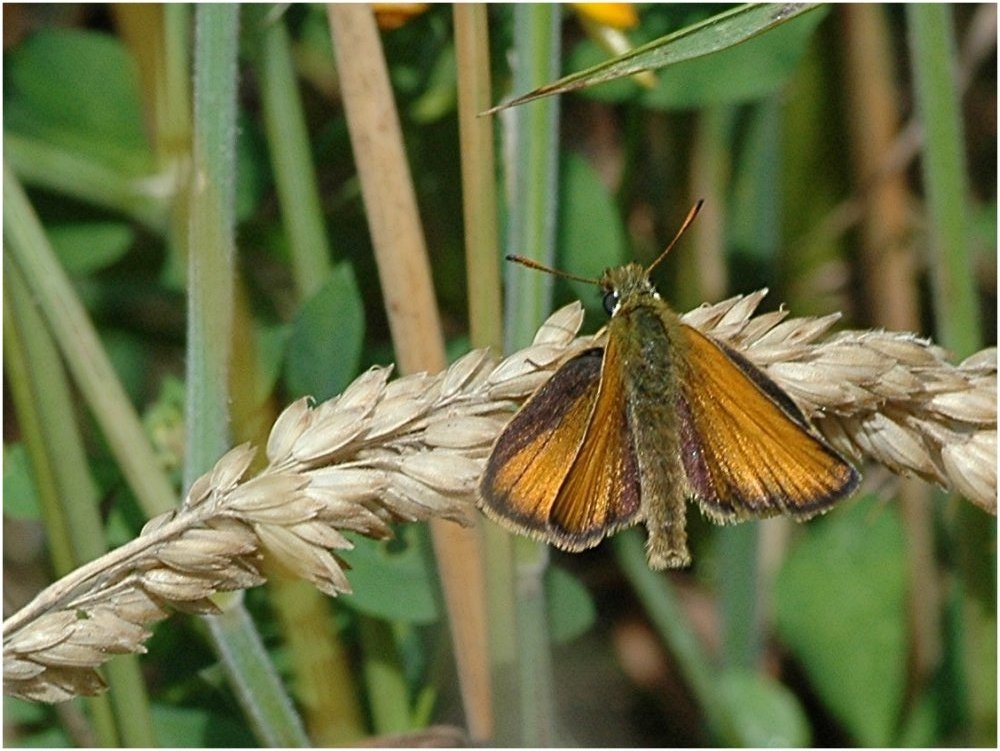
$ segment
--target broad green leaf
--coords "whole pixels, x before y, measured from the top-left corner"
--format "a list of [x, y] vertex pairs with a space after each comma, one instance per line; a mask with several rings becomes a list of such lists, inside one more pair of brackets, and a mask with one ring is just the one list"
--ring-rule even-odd
[[127, 224], [115, 222], [89, 222], [49, 226], [46, 232], [63, 266], [70, 275], [85, 275], [110, 266], [122, 258], [128, 251], [135, 237], [134, 230]]
[[434, 576], [428, 565], [428, 559], [422, 548], [422, 539], [417, 529], [410, 524], [399, 528], [397, 538], [380, 543], [357, 535], [350, 536], [355, 548], [342, 554], [351, 567], [348, 575], [353, 593], [342, 598], [343, 604], [365, 614], [394, 621], [416, 624], [434, 623], [440, 616], [435, 596]]
[[243, 747], [255, 745], [256, 741], [247, 724], [239, 722], [232, 717], [198, 707], [176, 706], [160, 703], [154, 703], [151, 708], [151, 713], [155, 738], [161, 747]]
[[596, 609], [589, 591], [573, 576], [561, 568], [550, 566], [545, 573], [545, 579], [549, 626], [552, 640], [557, 643], [569, 642], [586, 632], [593, 624], [596, 618]]
[[718, 739], [723, 742], [744, 747], [807, 747], [811, 740], [810, 726], [802, 708], [794, 694], [783, 685], [760, 674], [744, 670], [734, 670], [721, 674], [717, 688], [719, 701], [727, 706], [726, 721], [731, 724], [723, 731], [729, 733], [729, 737]]
[[109, 34], [68, 29], [39, 29], [5, 57], [4, 84], [4, 129], [38, 138], [91, 157], [128, 175], [143, 175], [152, 168], [152, 154], [143, 131], [138, 89], [138, 74], [133, 60], [117, 38]]
[[[574, 153], [567, 153], [561, 161], [561, 195], [559, 203], [557, 231], [557, 253], [560, 268], [570, 273], [597, 278], [606, 267], [620, 265], [627, 261], [625, 230], [612, 196], [586, 159]], [[599, 307], [601, 299], [595, 286], [581, 282], [569, 281], [574, 294], [588, 306]]]
[[900, 718], [907, 666], [906, 619], [906, 575], [904, 537], [895, 509], [866, 500], [844, 505], [809, 526], [803, 539], [793, 548], [776, 580], [776, 624], [779, 635], [804, 669], [821, 700], [859, 743], [866, 746], [891, 746]]
[[[727, 11], [636, 48], [621, 56], [603, 62], [545, 85], [502, 105], [496, 109], [522, 104], [552, 94], [563, 93], [613, 80], [645, 70], [652, 70], [698, 58], [733, 47], [794, 18], [817, 8], [816, 4], [747, 4]], [[733, 75], [734, 69], [729, 68], [725, 77], [740, 81], [740, 75]]]
[[329, 278], [302, 307], [293, 324], [288, 343], [285, 366], [285, 384], [292, 398], [310, 394], [321, 401], [339, 393], [357, 372], [364, 333], [364, 312], [353, 271], [349, 264], [343, 263], [334, 268]]

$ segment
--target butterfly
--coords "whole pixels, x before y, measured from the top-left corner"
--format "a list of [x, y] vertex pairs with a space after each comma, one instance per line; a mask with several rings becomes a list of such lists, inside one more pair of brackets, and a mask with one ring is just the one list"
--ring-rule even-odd
[[793, 401], [774, 381], [737, 351], [686, 323], [664, 302], [650, 281], [650, 272], [665, 257], [700, 210], [701, 201], [693, 207], [671, 244], [648, 269], [634, 263], [607, 269], [597, 281], [558, 272], [519, 256], [508, 257], [528, 266], [599, 285], [609, 319], [606, 345], [586, 350], [563, 364], [527, 401], [496, 440], [480, 484], [479, 504], [486, 515], [510, 530], [546, 541], [567, 552], [589, 549], [616, 531], [643, 522], [647, 529], [646, 558], [651, 569], [681, 568], [691, 562], [685, 530], [687, 501], [692, 500], [710, 520], [722, 524], [782, 514], [805, 520], [825, 511], [858, 488], [860, 474], [818, 434]]

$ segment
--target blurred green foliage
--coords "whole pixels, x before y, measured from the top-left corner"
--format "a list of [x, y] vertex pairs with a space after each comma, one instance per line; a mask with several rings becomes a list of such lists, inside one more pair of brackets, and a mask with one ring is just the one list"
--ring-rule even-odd
[[[731, 50], [676, 65], [660, 75], [654, 90], [624, 79], [563, 97], [557, 230], [558, 267], [586, 276], [631, 259], [647, 260], [660, 250], [689, 204], [701, 146], [718, 156], [727, 292], [772, 286], [771, 307], [787, 300], [795, 313], [843, 311], [852, 325], [871, 325], [859, 283], [854, 223], [830, 230], [836, 210], [863, 193], [850, 171], [841, 57], [848, 54], [839, 9], [813, 11]], [[621, 722], [621, 739], [652, 745], [728, 742], [756, 745], [994, 745], [996, 741], [996, 601], [963, 583], [959, 565], [995, 574], [995, 519], [940, 496], [934, 502], [932, 559], [940, 655], [929, 676], [913, 676], [908, 603], [922, 598], [907, 575], [908, 532], [892, 503], [864, 497], [795, 532], [761, 598], [773, 603], [773, 620], [746, 626], [764, 629], [758, 672], [723, 665], [712, 640], [720, 629], [714, 609], [719, 565], [696, 522], [696, 569], [670, 577], [688, 597], [688, 614], [718, 677], [718, 701], [738, 725], [707, 738], [683, 681], [668, 669], [651, 684], [631, 683], [625, 710], [609, 702], [607, 715], [563, 717], [572, 737], [585, 745], [589, 727]], [[163, 386], [184, 374], [184, 265], [167, 223], [177, 174], [156, 163], [150, 92], [108, 6], [75, 6], [60, 15], [24, 5], [4, 13], [11, 35], [4, 49], [4, 157], [26, 184], [52, 242], [154, 438], [170, 453], [178, 419], [176, 389]], [[275, 16], [290, 32], [333, 265], [332, 273], [309, 299], [299, 299], [294, 288], [255, 77], [241, 65], [237, 210], [238, 265], [258, 361], [253, 388], [282, 405], [303, 395], [329, 398], [370, 365], [393, 357], [322, 6], [292, 5]], [[451, 355], [467, 347], [455, 57], [450, 8], [437, 5], [383, 36]], [[426, 529], [408, 526], [394, 543], [362, 541], [345, 558], [356, 594], [331, 611], [331, 630], [343, 636], [356, 674], [365, 661], [358, 617], [389, 622], [409, 686], [410, 716], [461, 723]], [[157, 740], [164, 746], [241, 746], [255, 743], [200, 632], [179, 615], [157, 628], [144, 661]], [[596, 631], [604, 662], [615, 662], [625, 650], [623, 625], [637, 618], [637, 600], [605, 550], [574, 556], [558, 554], [547, 574], [550, 638], [570, 644]], [[974, 276], [988, 341], [995, 341], [996, 125], [969, 96], [966, 128]], [[86, 437], [111, 539], [138, 533], [143, 518], [86, 413], [67, 414]], [[37, 521], [30, 463], [26, 460], [14, 415], [7, 413], [4, 441], [4, 521]], [[54, 709], [7, 699], [5, 731], [9, 745], [53, 746], [73, 744]], [[628, 33], [637, 45], [709, 16], [715, 5], [641, 5], [639, 27]], [[666, 298], [693, 304], [702, 298], [699, 260], [681, 247], [657, 274]], [[508, 93], [511, 7], [490, 7], [492, 57], [498, 101]], [[909, 99], [904, 16], [886, 7], [899, 100], [888, 105], [906, 115]], [[596, 63], [605, 54], [567, 13], [563, 67], [566, 73]], [[262, 592], [247, 599], [279, 667], [290, 671], [270, 604]], [[969, 90], [997, 105], [995, 69], [980, 65], [969, 72]], [[557, 304], [580, 297], [599, 321], [599, 297], [584, 286], [558, 283]], [[979, 548], [966, 549], [954, 518], [974, 514]], [[959, 40], [977, 18], [975, 5], [954, 10]], [[579, 664], [556, 665], [555, 691], [576, 678]], [[244, 46], [250, 58], [258, 26], [244, 22]], [[921, 199], [920, 181], [903, 169], [915, 205]], [[917, 291], [928, 312], [926, 273], [921, 265]], [[35, 550], [33, 582], [46, 567], [43, 550]], [[587, 688], [601, 702], [604, 684]], [[5, 572], [25, 567], [5, 558]], [[990, 654], [966, 654], [969, 643]]]

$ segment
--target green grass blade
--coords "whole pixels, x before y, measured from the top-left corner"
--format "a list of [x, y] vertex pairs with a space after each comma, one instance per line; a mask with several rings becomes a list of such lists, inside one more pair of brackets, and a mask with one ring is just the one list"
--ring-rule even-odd
[[176, 507], [176, 494], [158, 464], [134, 408], [119, 381], [96, 332], [69, 279], [60, 265], [38, 219], [16, 177], [5, 164], [4, 170], [3, 205], [5, 249], [20, 269], [55, 339], [76, 383], [99, 425], [129, 484], [146, 514], [151, 517]]
[[[496, 687], [497, 742], [531, 746], [553, 745], [555, 728], [551, 661], [543, 578], [549, 553], [543, 544], [520, 537], [512, 542], [513, 574], [511, 585], [515, 602], [515, 680]], [[558, 101], [552, 100], [511, 112], [513, 147], [505, 151], [514, 157], [507, 167], [511, 196], [507, 249], [551, 265], [554, 257], [556, 212], [558, 192]], [[514, 8], [516, 58], [523, 63], [514, 70], [516, 88], [552, 78], [559, 62], [559, 10], [557, 6], [526, 4]], [[506, 328], [505, 343], [508, 349], [528, 343], [542, 320], [551, 310], [552, 277], [507, 264]], [[509, 558], [496, 562], [503, 572], [512, 570]], [[501, 544], [492, 549], [506, 552]]]
[[668, 582], [663, 575], [648, 568], [639, 536], [633, 533], [622, 533], [613, 538], [614, 549], [621, 568], [634, 588], [652, 623], [671, 652], [692, 691], [703, 707], [710, 730], [716, 738], [720, 738], [723, 721], [713, 697], [713, 689], [716, 673], [703, 651], [694, 633], [687, 625], [687, 619]]
[[930, 244], [938, 325], [938, 341], [961, 358], [971, 355], [979, 348], [982, 338], [969, 252], [967, 207], [969, 195], [965, 165], [960, 104], [955, 81], [956, 64], [950, 7], [940, 4], [916, 4], [907, 8], [917, 108], [926, 137], [922, 161], [930, 220]]
[[259, 26], [260, 46], [256, 61], [264, 120], [284, 226], [288, 236], [293, 275], [300, 298], [305, 300], [325, 282], [331, 272], [331, 252], [325, 229], [302, 103], [293, 64], [289, 35], [282, 18], [270, 19], [264, 16], [268, 6], [261, 5], [250, 11], [256, 31]]
[[229, 448], [228, 381], [232, 341], [234, 256], [235, 252], [234, 221], [238, 8], [206, 4], [196, 10], [195, 40], [193, 173], [197, 176], [191, 189], [189, 237], [186, 426], [187, 432], [184, 487], [188, 487]]
[[[917, 109], [925, 135], [922, 164], [929, 222], [929, 252], [938, 340], [960, 359], [974, 353], [982, 344], [982, 325], [970, 251], [969, 190], [957, 72], [957, 60], [951, 7], [941, 4], [907, 6], [908, 29]], [[969, 715], [964, 743], [988, 746], [996, 744], [996, 659], [996, 631], [995, 558], [974, 553], [991, 544], [988, 523], [979, 510], [963, 505], [953, 529], [963, 587], [952, 597], [957, 609], [961, 607], [961, 624], [951, 647], [959, 656], [964, 687], [958, 711]]]
[[[4, 344], [7, 374], [27, 450], [31, 458], [55, 571], [60, 577], [75, 567], [96, 558], [107, 550], [100, 514], [100, 498], [89, 468], [82, 437], [78, 428], [72, 393], [56, 348], [18, 268], [4, 256]], [[113, 659], [105, 669], [110, 696], [90, 699], [94, 727], [102, 743], [149, 747], [155, 743], [148, 701], [138, 660], [133, 654]], [[102, 721], [113, 716], [113, 725]]]
[[9, 167], [27, 184], [58, 192], [98, 206], [122, 213], [157, 233], [166, 227], [169, 206], [168, 198], [173, 189], [167, 176], [152, 176], [142, 180], [122, 173], [87, 156], [41, 140], [4, 132], [4, 155]]
[[571, 91], [707, 55], [746, 41], [778, 25], [820, 6], [814, 4], [747, 4], [722, 13], [636, 48], [624, 54], [535, 89], [502, 105], [498, 109], [519, 105], [547, 96]]
[[[188, 325], [185, 487], [189, 486], [229, 448], [229, 376], [234, 308], [236, 91], [239, 6], [207, 4], [198, 6], [195, 13], [193, 171], [197, 178], [191, 188], [188, 281]], [[242, 603], [241, 592], [218, 600], [223, 613], [205, 618], [226, 675], [254, 732], [266, 745], [308, 745], [306, 734], [254, 625]]]

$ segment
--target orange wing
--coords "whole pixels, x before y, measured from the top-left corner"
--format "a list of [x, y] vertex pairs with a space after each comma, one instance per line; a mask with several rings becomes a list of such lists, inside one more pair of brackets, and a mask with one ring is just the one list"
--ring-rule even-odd
[[623, 391], [614, 351], [591, 349], [568, 362], [529, 400], [502, 433], [491, 454], [479, 492], [485, 513], [508, 527], [548, 541], [565, 550], [583, 550], [597, 544], [604, 536], [634, 519], [639, 509], [638, 470], [628, 428]]
[[677, 365], [688, 370], [680, 380], [679, 408], [683, 464], [699, 503], [707, 515], [721, 522], [785, 513], [808, 519], [857, 488], [859, 473], [815, 434], [797, 407], [777, 385], [742, 356], [687, 325], [680, 326], [684, 356]]
[[639, 469], [632, 432], [630, 428], [618, 346], [614, 337], [610, 337], [606, 345], [599, 392], [585, 436], [572, 466], [556, 496], [550, 515], [550, 529], [565, 534], [573, 543], [572, 551], [595, 546], [602, 538], [636, 521], [640, 509], [641, 489]]

